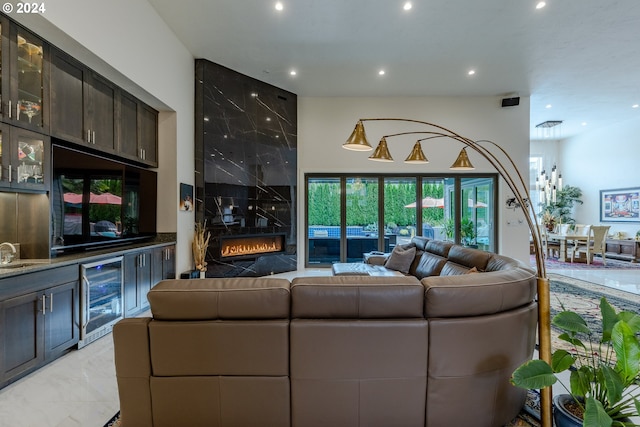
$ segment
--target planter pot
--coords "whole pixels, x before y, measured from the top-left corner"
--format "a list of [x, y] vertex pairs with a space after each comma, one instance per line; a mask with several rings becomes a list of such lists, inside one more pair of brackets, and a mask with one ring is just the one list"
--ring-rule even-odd
[[583, 421], [576, 417], [565, 408], [565, 403], [572, 402], [573, 398], [568, 394], [562, 394], [554, 397], [553, 400], [554, 407], [553, 411], [553, 415], [556, 427], [583, 427]]
[[[554, 397], [553, 400], [553, 416], [555, 423], [555, 427], [583, 427], [583, 421], [575, 416], [565, 408], [565, 404], [574, 401], [570, 394], [562, 394]], [[627, 422], [631, 423], [631, 419], [625, 418], [617, 421]]]

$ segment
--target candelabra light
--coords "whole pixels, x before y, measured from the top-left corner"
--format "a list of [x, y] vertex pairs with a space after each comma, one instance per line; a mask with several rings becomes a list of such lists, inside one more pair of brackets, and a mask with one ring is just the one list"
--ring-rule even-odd
[[[343, 144], [343, 148], [358, 151], [368, 151], [373, 150], [366, 137], [364, 122], [373, 121], [390, 121], [417, 124], [425, 129], [384, 135], [369, 160], [392, 162], [393, 159], [388, 149], [387, 140], [397, 136], [413, 134], [428, 135], [416, 142], [410, 154], [406, 159], [405, 163], [429, 163], [422, 150], [421, 142], [427, 140], [441, 138], [457, 141], [463, 145], [458, 157], [449, 169], [456, 170], [473, 170], [474, 168], [467, 153], [468, 149], [478, 154], [492, 165], [503, 179], [514, 195], [512, 202], [521, 206], [532, 237], [536, 263], [538, 303], [538, 324], [539, 358], [551, 364], [550, 302], [549, 297], [549, 281], [546, 275], [540, 228], [532, 205], [530, 202], [529, 187], [510, 155], [497, 143], [487, 140], [472, 140], [439, 125], [419, 120], [396, 118], [370, 118], [359, 120], [347, 141]], [[541, 419], [543, 427], [552, 427], [552, 389], [548, 387], [541, 390]], [[555, 181], [553, 185], [561, 187], [561, 176], [555, 177], [556, 170], [554, 166], [550, 182]], [[555, 198], [555, 192], [549, 195]]]
[[552, 203], [556, 203], [557, 196], [557, 192], [563, 190], [562, 175], [557, 170], [556, 166], [554, 163], [550, 176], [549, 177], [543, 169], [539, 177], [536, 177], [536, 189], [539, 193], [539, 200], [540, 204], [548, 206]]

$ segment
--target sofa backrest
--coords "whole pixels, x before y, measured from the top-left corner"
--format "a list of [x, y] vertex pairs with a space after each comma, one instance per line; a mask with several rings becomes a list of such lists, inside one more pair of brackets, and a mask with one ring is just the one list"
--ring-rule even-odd
[[[184, 425], [184, 419], [192, 420], [191, 425], [214, 425], [227, 424], [231, 419], [237, 425], [255, 426], [262, 425], [288, 426], [290, 422], [289, 337], [290, 297], [290, 285], [287, 279], [261, 278], [209, 278], [192, 280], [164, 280], [147, 293], [154, 319], [148, 324], [149, 344], [152, 376], [149, 384], [154, 417], [162, 420], [162, 425]], [[190, 392], [177, 393], [177, 389]]]
[[415, 277], [334, 276], [330, 277], [304, 277], [294, 279], [291, 286], [292, 299], [291, 342], [291, 406], [292, 426], [351, 426], [386, 427], [394, 425], [424, 425], [428, 351], [428, 328], [422, 313], [424, 289]]

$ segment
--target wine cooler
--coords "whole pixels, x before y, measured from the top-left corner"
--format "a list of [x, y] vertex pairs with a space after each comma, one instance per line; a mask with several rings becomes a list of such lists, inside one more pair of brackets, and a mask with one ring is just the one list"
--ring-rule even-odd
[[111, 332], [113, 325], [119, 320], [123, 318], [123, 274], [122, 263], [123, 257], [116, 257], [110, 259], [81, 265], [82, 282], [81, 287], [81, 331], [78, 349]]

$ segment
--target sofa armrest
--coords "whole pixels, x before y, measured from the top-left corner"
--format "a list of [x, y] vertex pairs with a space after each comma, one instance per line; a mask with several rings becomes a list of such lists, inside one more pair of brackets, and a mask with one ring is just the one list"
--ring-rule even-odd
[[123, 425], [130, 426], [153, 427], [150, 385], [151, 365], [148, 325], [152, 318], [125, 318], [114, 325], [113, 330], [114, 349], [116, 373], [120, 403], [120, 409]]
[[385, 253], [371, 252], [369, 253], [365, 253], [364, 256], [364, 261], [366, 264], [377, 265], [383, 266], [386, 262], [390, 255], [390, 253]]

